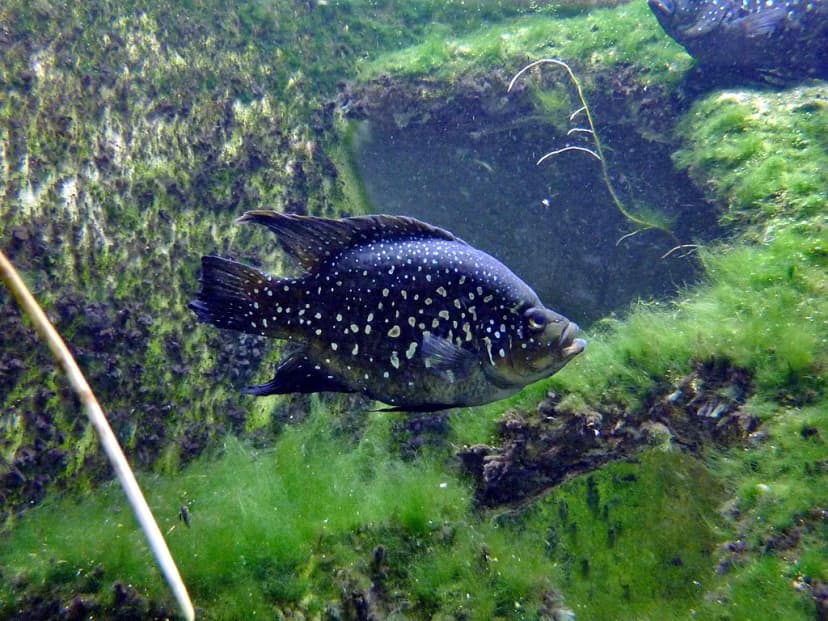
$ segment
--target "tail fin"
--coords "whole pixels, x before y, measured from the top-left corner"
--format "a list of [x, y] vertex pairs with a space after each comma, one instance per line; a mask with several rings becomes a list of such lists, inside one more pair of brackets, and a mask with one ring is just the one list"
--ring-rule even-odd
[[197, 298], [189, 303], [188, 307], [195, 312], [200, 322], [209, 323], [224, 329], [230, 329], [258, 335], [281, 336], [283, 331], [274, 319], [289, 293], [285, 293], [284, 286], [292, 281], [272, 278], [254, 268], [216, 256], [202, 256], [201, 289]]

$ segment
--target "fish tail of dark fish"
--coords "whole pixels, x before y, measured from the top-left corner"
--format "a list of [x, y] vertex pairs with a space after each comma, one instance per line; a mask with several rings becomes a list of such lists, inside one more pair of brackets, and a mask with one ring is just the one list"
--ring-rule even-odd
[[294, 288], [286, 285], [290, 280], [270, 278], [256, 269], [234, 261], [214, 256], [203, 256], [202, 263], [201, 289], [197, 298], [189, 303], [188, 307], [195, 312], [200, 322], [212, 324], [220, 328], [235, 330], [252, 334], [283, 337], [285, 328], [275, 318], [274, 309], [289, 308], [295, 293]]

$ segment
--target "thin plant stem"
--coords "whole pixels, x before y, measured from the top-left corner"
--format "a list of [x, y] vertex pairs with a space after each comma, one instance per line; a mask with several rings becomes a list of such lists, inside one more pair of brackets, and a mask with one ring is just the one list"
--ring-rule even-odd
[[576, 128], [572, 128], [567, 131], [567, 136], [577, 133], [581, 133], [594, 134], [593, 130], [585, 128], [575, 127]]
[[687, 250], [688, 252], [681, 257], [686, 256], [694, 251], [697, 251], [699, 247], [698, 244], [681, 244], [671, 249], [660, 257], [664, 259], [670, 256], [674, 253], [681, 250]]
[[36, 331], [47, 343], [83, 406], [100, 439], [101, 444], [122, 486], [153, 553], [186, 621], [193, 621], [195, 613], [185, 585], [165, 541], [122, 450], [93, 392], [62, 338], [47, 317], [7, 257], [0, 250], [0, 277], [32, 322]]
[[553, 58], [543, 58], [530, 63], [517, 72], [510, 82], [506, 92], [510, 92], [516, 82], [524, 73], [537, 66], [544, 64], [551, 64], [563, 68], [567, 73], [576, 90], [579, 101], [583, 105], [570, 115], [570, 121], [583, 112], [587, 121], [588, 131], [577, 127], [577, 131], [587, 131], [591, 134], [595, 150], [579, 147], [567, 147], [550, 152], [539, 160], [538, 165], [549, 156], [573, 150], [584, 151], [596, 157], [600, 162], [602, 178], [616, 208], [630, 221], [642, 227], [642, 230], [654, 228], [661, 230], [673, 236], [672, 232], [660, 225], [637, 216], [626, 208], [620, 199], [611, 182], [601, 142], [595, 127], [591, 112], [588, 106], [580, 83], [571, 68], [566, 62]]
[[586, 147], [576, 146], [571, 145], [558, 149], [554, 150], [546, 154], [539, 159], [536, 164], [540, 164], [547, 159], [555, 155], [570, 151], [578, 151], [585, 152], [592, 156], [600, 161], [601, 157], [594, 151]]

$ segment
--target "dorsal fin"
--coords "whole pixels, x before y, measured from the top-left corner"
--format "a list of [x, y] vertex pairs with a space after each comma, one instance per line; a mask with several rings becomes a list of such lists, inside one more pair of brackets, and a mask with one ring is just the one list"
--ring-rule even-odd
[[379, 241], [394, 241], [416, 238], [428, 238], [464, 242], [445, 230], [406, 216], [379, 215], [359, 216], [338, 219], [278, 213], [270, 210], [253, 210], [242, 215], [236, 222], [254, 222], [264, 225], [276, 233], [284, 250], [298, 261], [303, 268], [309, 271], [317, 269], [320, 263], [346, 249], [358, 244]]

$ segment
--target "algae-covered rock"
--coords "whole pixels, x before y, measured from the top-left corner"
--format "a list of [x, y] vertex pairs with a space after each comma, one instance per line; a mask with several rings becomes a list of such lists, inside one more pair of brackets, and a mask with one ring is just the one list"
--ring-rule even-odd
[[[264, 203], [282, 209], [315, 209], [337, 191], [331, 183], [330, 162], [316, 145], [320, 135], [310, 124], [330, 125], [330, 115], [310, 104], [302, 90], [288, 86], [302, 75], [259, 49], [216, 45], [217, 32], [208, 30], [210, 14], [188, 23], [174, 6], [135, 11], [113, 5], [102, 5], [99, 11], [23, 3], [10, 9], [4, 38], [3, 71], [9, 85], [2, 107], [2, 217], [4, 246], [69, 344], [94, 387], [118, 435], [138, 464], [165, 468], [198, 453], [212, 435], [244, 426], [245, 414], [231, 386], [205, 386], [215, 364], [240, 370], [261, 359], [264, 346], [249, 339], [241, 345], [196, 327], [185, 305], [196, 287], [198, 258], [203, 251], [230, 250], [234, 241], [249, 234], [231, 226], [235, 213]], [[8, 297], [3, 292], [3, 415], [2, 467], [7, 511], [41, 497], [49, 480], [107, 476], [91, 434], [43, 347], [36, 347]], [[52, 455], [61, 468], [43, 462], [42, 455]]]
[[779, 91], [732, 90], [714, 93], [696, 102], [678, 127], [685, 146], [674, 155], [677, 165], [685, 168], [701, 187], [727, 208], [725, 219], [730, 222], [760, 224], [786, 222], [825, 222], [826, 188], [828, 184], [828, 139], [825, 128], [828, 123], [828, 87], [821, 82]]

